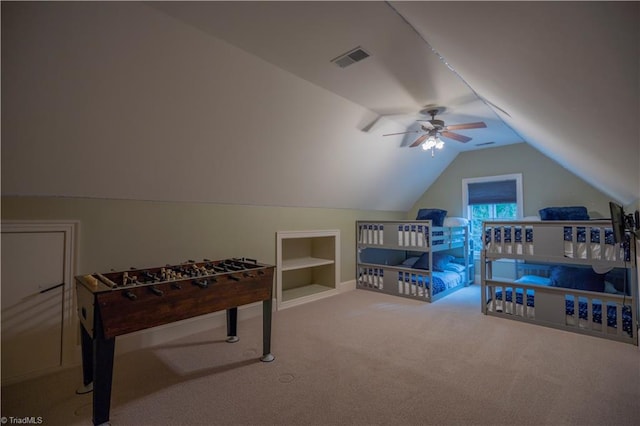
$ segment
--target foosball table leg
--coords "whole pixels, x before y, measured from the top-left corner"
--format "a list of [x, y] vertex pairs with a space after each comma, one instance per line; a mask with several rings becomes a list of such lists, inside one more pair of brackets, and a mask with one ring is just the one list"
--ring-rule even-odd
[[94, 353], [94, 386], [93, 395], [93, 421], [94, 425], [109, 424], [109, 419], [111, 396], [115, 342], [115, 338], [95, 338], [93, 343]]
[[83, 386], [75, 391], [78, 394], [85, 394], [91, 392], [93, 389], [93, 347], [92, 338], [82, 325], [80, 326], [81, 338], [82, 371], [83, 375]]
[[230, 343], [234, 343], [239, 341], [237, 334], [237, 317], [238, 307], [227, 309], [226, 313], [227, 317], [227, 337], [226, 342]]
[[93, 391], [92, 400], [93, 404], [92, 420], [94, 425], [108, 425], [109, 421], [115, 344], [115, 338], [104, 338], [99, 331], [94, 330], [94, 336], [92, 337], [81, 324], [81, 340], [82, 360], [83, 386], [76, 391], [77, 394], [85, 394]]
[[263, 301], [263, 356], [259, 359], [264, 362], [272, 362], [275, 358], [271, 353], [271, 333], [272, 311], [272, 300], [273, 299], [269, 298]]

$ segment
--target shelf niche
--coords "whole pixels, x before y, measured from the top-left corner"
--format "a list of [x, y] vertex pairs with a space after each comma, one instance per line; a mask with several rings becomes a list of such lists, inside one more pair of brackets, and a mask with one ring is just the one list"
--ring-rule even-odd
[[314, 231], [277, 231], [277, 270], [276, 287], [277, 308], [282, 309], [337, 294], [340, 277], [340, 230], [316, 230]]

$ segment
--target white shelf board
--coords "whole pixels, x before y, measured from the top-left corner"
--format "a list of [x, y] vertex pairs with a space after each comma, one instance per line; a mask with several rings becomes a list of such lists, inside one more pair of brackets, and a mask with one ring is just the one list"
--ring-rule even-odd
[[305, 297], [310, 296], [316, 295], [328, 291], [335, 290], [335, 289], [325, 286], [317, 284], [312, 284], [285, 290], [282, 291], [282, 300], [285, 302]]
[[310, 257], [303, 257], [301, 258], [297, 258], [287, 259], [282, 261], [282, 271], [294, 270], [312, 267], [327, 265], [335, 263], [335, 261], [330, 259], [326, 259]]

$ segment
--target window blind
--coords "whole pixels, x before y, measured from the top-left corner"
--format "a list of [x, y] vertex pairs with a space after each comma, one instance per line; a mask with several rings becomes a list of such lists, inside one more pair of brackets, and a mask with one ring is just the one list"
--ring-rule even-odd
[[517, 203], [517, 189], [516, 180], [501, 180], [499, 181], [493, 181], [470, 183], [467, 185], [468, 193], [468, 205], [485, 204]]

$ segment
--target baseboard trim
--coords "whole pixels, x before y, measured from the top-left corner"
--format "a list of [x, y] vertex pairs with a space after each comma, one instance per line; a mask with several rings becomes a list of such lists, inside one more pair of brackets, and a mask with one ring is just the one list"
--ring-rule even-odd
[[339, 292], [351, 291], [356, 289], [356, 279], [348, 281], [339, 284], [338, 288]]

